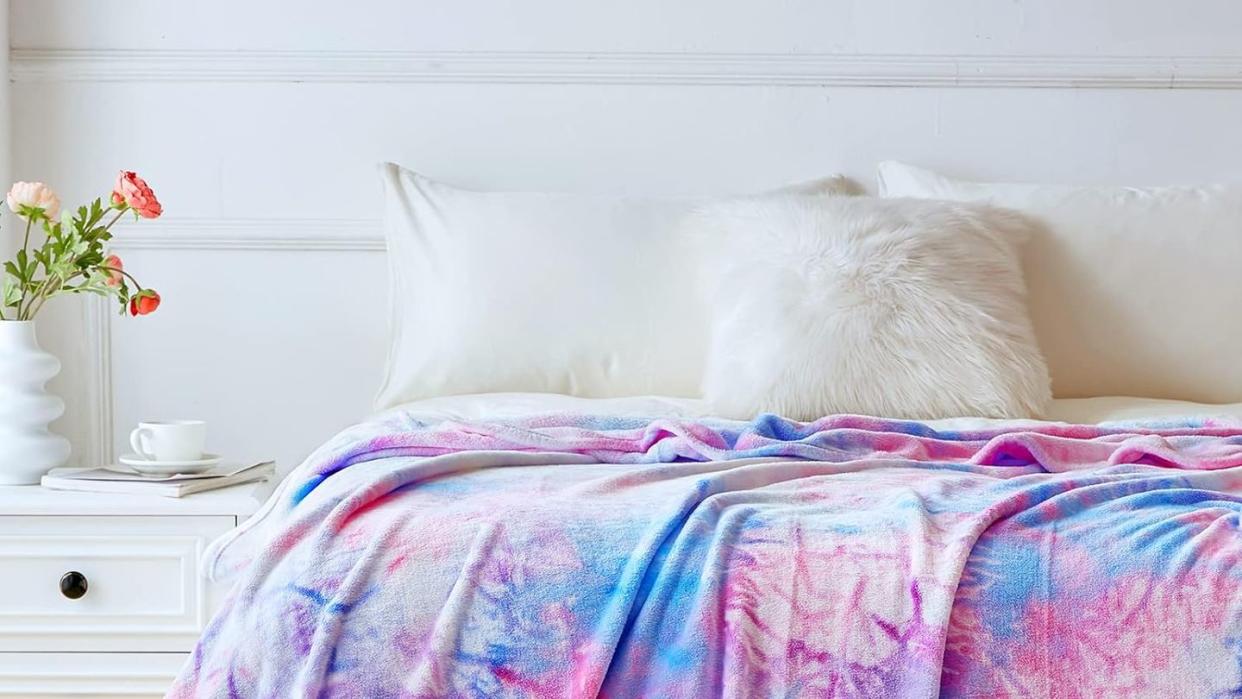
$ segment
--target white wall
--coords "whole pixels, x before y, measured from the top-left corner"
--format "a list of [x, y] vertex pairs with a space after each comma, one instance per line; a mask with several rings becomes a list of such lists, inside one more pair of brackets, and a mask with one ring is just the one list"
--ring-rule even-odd
[[[5, 186], [10, 180], [11, 145], [10, 132], [11, 100], [9, 82], [2, 82], [0, 86], [0, 187]], [[20, 242], [18, 227], [6, 221], [0, 221], [0, 249], [6, 253], [15, 248]], [[0, 0], [0, 37], [8, 34], [9, 6], [8, 0]], [[0, 74], [8, 73], [9, 65], [7, 52], [0, 52]]]
[[51, 181], [69, 202], [104, 192], [121, 166], [147, 177], [166, 205], [166, 218], [129, 229], [116, 245], [130, 268], [164, 295], [166, 305], [150, 318], [120, 319], [65, 300], [44, 317], [40, 332], [67, 365], [56, 387], [71, 405], [60, 425], [85, 463], [107, 457], [134, 420], [149, 416], [202, 416], [212, 422], [212, 447], [230, 453], [274, 454], [290, 465], [339, 427], [365, 414], [377, 383], [384, 350], [384, 263], [377, 222], [374, 162], [390, 158], [450, 182], [481, 187], [672, 193], [750, 190], [842, 170], [870, 185], [875, 161], [895, 157], [969, 176], [1085, 182], [1158, 183], [1242, 180], [1242, 6], [1231, 0], [1200, 0], [1193, 7], [1160, 1], [992, 0], [823, 0], [584, 3], [561, 0], [214, 2], [12, 0], [13, 177]]

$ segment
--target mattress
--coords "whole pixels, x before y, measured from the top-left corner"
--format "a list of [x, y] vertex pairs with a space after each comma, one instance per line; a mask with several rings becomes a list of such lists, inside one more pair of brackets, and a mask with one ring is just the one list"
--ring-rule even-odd
[[[490, 393], [483, 394], [448, 396], [407, 403], [399, 409], [427, 419], [481, 420], [495, 418], [510, 418], [545, 412], [567, 412], [624, 416], [706, 417], [711, 413], [705, 402], [697, 399], [651, 396], [605, 399], [594, 399], [543, 393]], [[1089, 424], [1182, 418], [1227, 418], [1242, 419], [1242, 403], [1226, 404], [1207, 404], [1134, 397], [1101, 397], [1080, 399], [1055, 399], [1044, 419], [1066, 423]], [[955, 418], [927, 422], [934, 426], [968, 428], [1002, 424], [1007, 421], [982, 418]]]
[[1118, 399], [1058, 401], [1049, 416], [1075, 422], [956, 419], [930, 423], [839, 415], [803, 424], [767, 415], [746, 422], [712, 418], [699, 401], [651, 397], [591, 400], [549, 395], [505, 394], [427, 400], [382, 413], [337, 435], [288, 476], [261, 512], [211, 546], [203, 569], [233, 584], [169, 696], [654, 697], [1239, 696], [1242, 685], [1242, 415], [1236, 407]]

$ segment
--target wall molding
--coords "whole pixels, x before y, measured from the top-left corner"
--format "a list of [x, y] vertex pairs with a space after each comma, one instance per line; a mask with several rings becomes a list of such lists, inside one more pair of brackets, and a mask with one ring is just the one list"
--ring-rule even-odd
[[385, 247], [381, 221], [371, 219], [342, 219], [320, 218], [292, 219], [266, 219], [162, 218], [158, 220], [118, 225], [110, 248], [129, 250], [304, 251], [384, 251]]
[[1242, 89], [1242, 57], [899, 55], [569, 52], [325, 51], [54, 49], [13, 49], [10, 56], [10, 77], [15, 82], [230, 82], [349, 83], [475, 83], [790, 86], [1110, 88], [1147, 89]]
[[[154, 221], [118, 225], [108, 248], [119, 250], [181, 251], [185, 250], [216, 251], [312, 252], [316, 251], [383, 252], [386, 248], [380, 221], [368, 219], [261, 219], [161, 218]], [[112, 318], [116, 311], [112, 300], [91, 296], [84, 301], [83, 320], [89, 363], [86, 369], [87, 402], [90, 407], [87, 438], [81, 461], [83, 465], [112, 463], [115, 458], [112, 346]]]
[[89, 467], [113, 463], [114, 457], [114, 411], [111, 350], [112, 343], [111, 316], [116, 312], [114, 302], [108, 299], [90, 295], [86, 298], [82, 313], [86, 355], [89, 359], [86, 369], [86, 401], [90, 408], [87, 424], [87, 439], [79, 465]]

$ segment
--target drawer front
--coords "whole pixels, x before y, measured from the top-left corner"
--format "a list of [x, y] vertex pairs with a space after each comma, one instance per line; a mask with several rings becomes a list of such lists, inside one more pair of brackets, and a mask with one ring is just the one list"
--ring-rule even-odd
[[[0, 516], [0, 651], [135, 651], [160, 652], [191, 650], [218, 598], [218, 592], [200, 577], [198, 563], [206, 543], [235, 526], [235, 517], [221, 516], [114, 517], [110, 516]], [[62, 593], [60, 581], [70, 571], [85, 577], [85, 593], [74, 600]]]
[[99, 697], [110, 699], [157, 699], [164, 696], [188, 656], [187, 654], [156, 653], [0, 653], [0, 699], [85, 699]]

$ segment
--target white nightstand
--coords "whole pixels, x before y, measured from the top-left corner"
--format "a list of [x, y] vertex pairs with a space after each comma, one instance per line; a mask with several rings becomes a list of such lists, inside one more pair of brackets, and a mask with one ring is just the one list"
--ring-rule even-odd
[[273, 480], [171, 499], [157, 496], [111, 495], [54, 491], [35, 486], [0, 486], [0, 697], [162, 697], [219, 602], [222, 591], [204, 580], [199, 570], [200, 555], [210, 540], [235, 527], [259, 508], [276, 484]]

